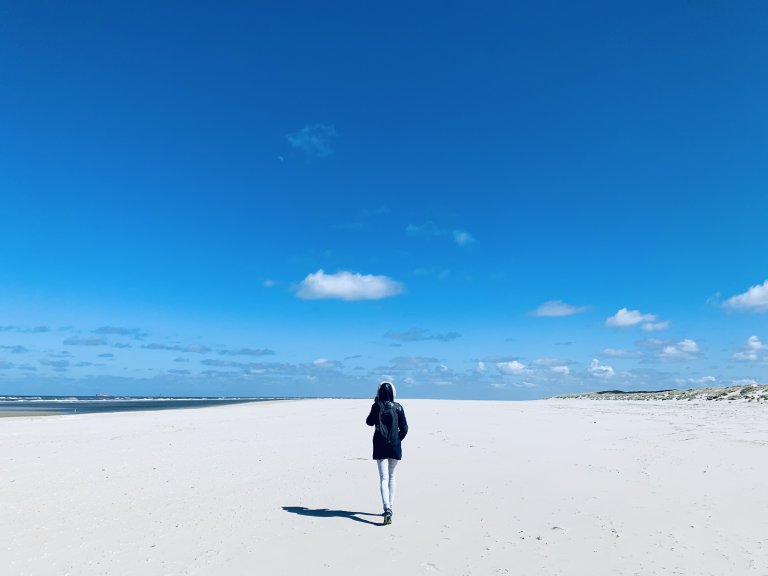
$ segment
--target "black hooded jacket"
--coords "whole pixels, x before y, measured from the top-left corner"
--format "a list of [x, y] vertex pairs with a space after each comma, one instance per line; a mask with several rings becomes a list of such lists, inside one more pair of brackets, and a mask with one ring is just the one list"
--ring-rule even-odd
[[[398, 426], [399, 430], [398, 437], [398, 441], [392, 446], [388, 446], [386, 440], [380, 433], [378, 429], [380, 407], [378, 402], [374, 402], [365, 423], [370, 426], [376, 426], [373, 437], [373, 460], [390, 459], [402, 460], [402, 451], [401, 442], [407, 434], [408, 430], [408, 425], [403, 407], [398, 402], [392, 402], [397, 412]], [[390, 402], [389, 399], [384, 402]]]

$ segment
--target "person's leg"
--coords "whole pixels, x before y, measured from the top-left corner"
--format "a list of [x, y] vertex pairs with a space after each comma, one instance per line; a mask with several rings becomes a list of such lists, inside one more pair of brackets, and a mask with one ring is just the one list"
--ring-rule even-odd
[[390, 481], [388, 460], [385, 459], [381, 460], [376, 460], [380, 479], [380, 487], [382, 503], [385, 512], [391, 508], [389, 485]]
[[388, 459], [388, 489], [390, 509], [391, 510], [394, 504], [396, 487], [396, 468], [399, 461], [395, 459]]

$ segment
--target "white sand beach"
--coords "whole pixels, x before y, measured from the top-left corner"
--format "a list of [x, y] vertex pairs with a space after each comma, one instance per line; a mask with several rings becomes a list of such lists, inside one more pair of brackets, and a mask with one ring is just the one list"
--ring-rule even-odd
[[381, 526], [376, 466], [371, 460], [371, 429], [363, 424], [371, 402], [363, 400], [306, 400], [171, 411], [0, 419], [0, 531], [4, 576], [73, 575], [410, 574], [667, 575], [715, 576], [768, 575], [768, 406], [703, 402], [600, 402], [577, 400], [498, 402], [403, 400], [411, 430], [403, 445], [393, 526]]

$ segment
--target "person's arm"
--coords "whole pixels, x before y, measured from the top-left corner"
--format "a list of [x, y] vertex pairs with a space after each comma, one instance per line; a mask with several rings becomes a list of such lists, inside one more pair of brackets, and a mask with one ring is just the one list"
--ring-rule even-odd
[[371, 408], [370, 412], [366, 420], [366, 424], [370, 426], [375, 426], [378, 422], [378, 407], [377, 403], [374, 403]]
[[408, 426], [404, 410], [401, 405], [398, 417], [399, 437], [401, 441], [405, 438], [408, 432]]

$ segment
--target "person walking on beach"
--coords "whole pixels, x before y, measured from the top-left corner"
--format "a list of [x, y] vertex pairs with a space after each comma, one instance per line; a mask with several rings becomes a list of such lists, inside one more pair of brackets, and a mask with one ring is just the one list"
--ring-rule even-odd
[[378, 385], [376, 396], [366, 421], [367, 426], [375, 426], [373, 437], [373, 458], [377, 463], [379, 473], [381, 497], [384, 510], [384, 524], [391, 524], [396, 486], [396, 468], [398, 463], [402, 458], [402, 451], [401, 442], [408, 433], [408, 425], [403, 407], [395, 401], [396, 390], [392, 382], [384, 381]]

